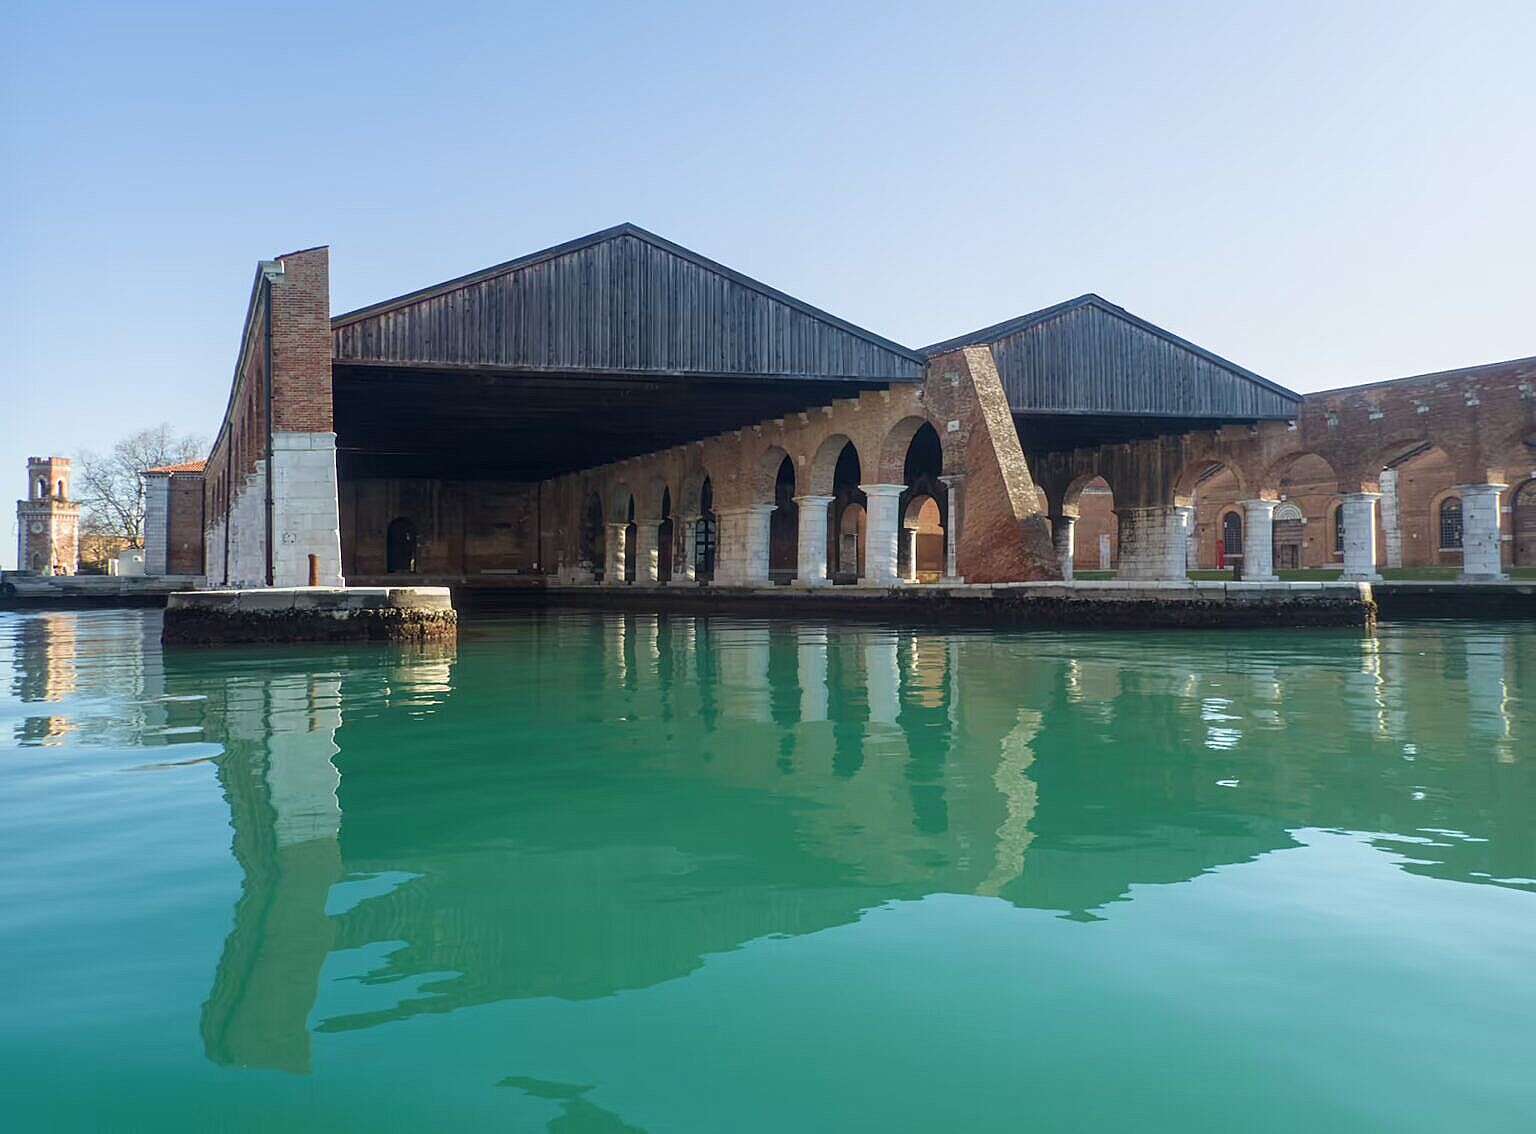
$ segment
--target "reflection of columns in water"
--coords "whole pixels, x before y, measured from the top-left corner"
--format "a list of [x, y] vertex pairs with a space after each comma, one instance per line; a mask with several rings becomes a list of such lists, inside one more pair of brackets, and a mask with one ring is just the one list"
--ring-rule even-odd
[[977, 894], [991, 896], [1022, 873], [1025, 853], [1034, 836], [1029, 826], [1038, 807], [1038, 789], [1027, 772], [1034, 759], [1032, 743], [1039, 731], [1043, 715], [1037, 710], [1019, 709], [1016, 724], [1002, 740], [999, 760], [994, 775], [994, 782], [1004, 801], [1006, 817], [996, 831], [995, 864], [989, 876], [977, 889]]
[[332, 944], [332, 926], [324, 911], [330, 887], [343, 876], [338, 839], [340, 816], [334, 736], [340, 721], [340, 678], [330, 676], [288, 674], [263, 681], [231, 684], [226, 715], [226, 749], [217, 771], [232, 812], [234, 854], [244, 873], [242, 892], [202, 1017], [201, 1030], [207, 1056], [217, 1063], [305, 1072], [310, 1067], [310, 1037], [306, 1021], [314, 1004], [321, 965]]
[[897, 639], [894, 632], [871, 631], [866, 639], [865, 652], [866, 685], [870, 723], [895, 724], [900, 709], [899, 673]]
[[1468, 719], [1467, 726], [1468, 737], [1478, 746], [1471, 754], [1474, 758], [1492, 752], [1500, 762], [1513, 762], [1515, 757], [1506, 673], [1506, 638], [1498, 633], [1485, 633], [1473, 631], [1464, 636]]
[[714, 634], [723, 702], [722, 709], [728, 716], [764, 723], [772, 722], [769, 666], [771, 642], [770, 630], [765, 626], [738, 626], [721, 629]]
[[1385, 686], [1382, 675], [1380, 644], [1376, 636], [1362, 638], [1360, 664], [1344, 673], [1345, 693], [1344, 702], [1355, 731], [1383, 736], [1389, 732]]
[[798, 656], [797, 661], [798, 679], [801, 695], [800, 719], [803, 723], [828, 720], [828, 633], [825, 627], [803, 626], [798, 629]]

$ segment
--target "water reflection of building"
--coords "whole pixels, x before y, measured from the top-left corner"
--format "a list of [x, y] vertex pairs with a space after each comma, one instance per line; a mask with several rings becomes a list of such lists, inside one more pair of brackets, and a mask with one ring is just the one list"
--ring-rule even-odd
[[[69, 613], [34, 615], [20, 620], [16, 630], [11, 689], [13, 697], [24, 703], [57, 703], [76, 690], [75, 647], [76, 616]], [[26, 715], [16, 726], [16, 740], [26, 744], [55, 744], [74, 727], [64, 713], [40, 713]]]
[[[1527, 766], [1487, 754], [1516, 750], [1514, 655], [1458, 631], [1405, 650], [1388, 634], [1374, 650], [1345, 635], [1309, 638], [1314, 655], [1281, 666], [1257, 652], [1211, 653], [1199, 637], [1139, 645], [1134, 667], [1119, 662], [1127, 642], [931, 634], [882, 628], [754, 625], [711, 619], [568, 615], [527, 622], [507, 649], [477, 645], [473, 665], [428, 658], [323, 671], [243, 668], [209, 701], [207, 732], [226, 738], [219, 776], [229, 798], [245, 885], [203, 1019], [206, 1050], [220, 1062], [301, 1070], [309, 1065], [309, 1029], [336, 1031], [510, 998], [594, 998], [686, 975], [711, 955], [772, 934], [802, 934], [853, 921], [878, 904], [941, 892], [980, 894], [1080, 918], [1106, 917], [1139, 886], [1175, 883], [1291, 845], [1298, 826], [1409, 833], [1430, 826], [1470, 836], [1415, 851], [1406, 868], [1470, 882], [1536, 876], [1528, 821], [1490, 811], [1489, 774], [1531, 777]], [[320, 965], [337, 950], [364, 965], [365, 1006], [315, 1004]], [[1466, 705], [1429, 711], [1406, 693], [1420, 670], [1469, 677], [1479, 674]], [[1299, 712], [1304, 704], [1342, 706], [1342, 712]], [[1502, 696], [1486, 693], [1500, 665]]]

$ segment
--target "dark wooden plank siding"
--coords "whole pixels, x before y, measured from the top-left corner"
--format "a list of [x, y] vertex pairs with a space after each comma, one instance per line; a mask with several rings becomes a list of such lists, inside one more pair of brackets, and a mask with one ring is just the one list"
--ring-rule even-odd
[[1016, 413], [1089, 413], [1180, 416], [1238, 420], [1295, 417], [1298, 403], [1181, 345], [1093, 305], [1084, 305], [999, 338], [991, 346], [1011, 406]]
[[496, 367], [517, 370], [591, 373], [648, 371], [671, 374], [732, 374], [814, 378], [919, 379], [923, 365], [914, 359], [641, 238], [625, 234], [357, 319], [333, 329], [335, 361]]

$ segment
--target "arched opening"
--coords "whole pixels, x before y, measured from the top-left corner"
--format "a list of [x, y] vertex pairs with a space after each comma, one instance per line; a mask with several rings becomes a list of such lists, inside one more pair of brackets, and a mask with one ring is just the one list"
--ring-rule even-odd
[[602, 503], [599, 495], [595, 490], [589, 492], [583, 506], [578, 531], [578, 546], [579, 566], [591, 573], [592, 577], [601, 580], [606, 562], [606, 543]]
[[1382, 464], [1378, 518], [1382, 536], [1382, 558], [1385, 565], [1393, 567], [1460, 567], [1463, 559], [1463, 530], [1462, 501], [1452, 488], [1460, 479], [1456, 462], [1444, 449], [1424, 441], [1407, 441], [1390, 447]]
[[701, 582], [711, 581], [714, 577], [717, 545], [717, 519], [714, 509], [712, 481], [706, 475], [700, 488], [699, 511], [695, 531], [694, 558], [696, 579]]
[[1175, 503], [1193, 507], [1188, 549], [1190, 567], [1207, 570], [1238, 567], [1243, 551], [1240, 537], [1235, 549], [1229, 548], [1225, 536], [1225, 515], [1230, 511], [1237, 511], [1239, 526], [1244, 522], [1240, 502], [1250, 496], [1246, 482], [1233, 467], [1219, 461], [1205, 459], [1194, 462], [1185, 469], [1175, 487]]
[[914, 498], [908, 503], [903, 519], [904, 537], [901, 552], [903, 570], [911, 569], [903, 577], [916, 582], [935, 582], [943, 576], [945, 568], [945, 532], [939, 502], [932, 496], [924, 494]]
[[31, 568], [34, 573], [42, 574], [43, 558], [40, 553], [34, 552], [31, 557]]
[[858, 451], [851, 441], [844, 440], [832, 463], [830, 491], [833, 499], [829, 512], [829, 575], [835, 583], [854, 583], [863, 575], [865, 563], [865, 538], [867, 522], [865, 493], [858, 487], [863, 476]]
[[1223, 513], [1221, 521], [1218, 566], [1231, 567], [1237, 577], [1241, 577], [1241, 567], [1243, 556], [1243, 515], [1238, 509], [1229, 509]]
[[1517, 566], [1536, 566], [1536, 477], [1518, 486], [1512, 495], [1513, 560]]
[[663, 488], [660, 507], [661, 519], [658, 525], [658, 570], [657, 577], [660, 582], [669, 582], [672, 576], [674, 539], [675, 527], [672, 515], [672, 502], [669, 488]]
[[409, 517], [397, 517], [388, 524], [386, 535], [386, 569], [388, 573], [400, 573], [417, 574], [418, 539], [417, 527]]
[[[1262, 483], [1276, 486], [1281, 501], [1275, 512], [1274, 563], [1275, 569], [1325, 568], [1342, 564], [1342, 543], [1338, 542], [1334, 512], [1339, 501], [1339, 482], [1331, 464], [1315, 453], [1297, 452], [1288, 455], [1273, 465]], [[1291, 520], [1282, 520], [1282, 509], [1289, 517], [1288, 504], [1300, 514]]]
[[1273, 519], [1273, 562], [1276, 569], [1293, 570], [1300, 567], [1304, 528], [1304, 518], [1301, 508], [1292, 501], [1283, 501], [1276, 507]]
[[939, 477], [943, 470], [943, 456], [940, 438], [931, 423], [923, 421], [911, 433], [903, 459], [902, 482], [906, 487], [901, 497], [902, 531], [898, 545], [897, 576], [908, 582], [932, 582], [943, 576], [945, 563], [945, 530], [948, 518], [948, 495]]
[[63, 500], [66, 498], [65, 487], [65, 481], [61, 479], [57, 483], [57, 489], [56, 494], [58, 499]]
[[1114, 496], [1110, 484], [1101, 476], [1081, 477], [1064, 493], [1064, 507], [1069, 513], [1075, 509], [1077, 518], [1073, 526], [1073, 575], [1083, 572], [1111, 572], [1118, 563], [1119, 535]]
[[47, 481], [43, 478], [39, 478], [36, 487], [36, 499], [43, 499], [47, 497]]
[[637, 546], [637, 533], [635, 501], [633, 495], [629, 495], [625, 512], [626, 528], [625, 527], [624, 582], [633, 583], [636, 578]]
[[796, 479], [793, 461], [786, 455], [779, 463], [775, 474], [772, 501], [774, 509], [769, 522], [769, 577], [774, 583], [785, 584], [792, 582], [796, 576], [798, 527], [798, 507], [793, 499], [796, 493]]
[[864, 557], [867, 515], [864, 505], [855, 501], [850, 501], [838, 511], [835, 546], [837, 550], [834, 583], [854, 583], [863, 575], [865, 568]]

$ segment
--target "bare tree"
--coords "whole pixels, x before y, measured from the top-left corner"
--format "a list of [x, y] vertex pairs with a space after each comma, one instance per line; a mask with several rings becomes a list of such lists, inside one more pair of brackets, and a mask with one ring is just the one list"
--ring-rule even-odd
[[192, 435], [175, 436], [167, 422], [120, 439], [106, 455], [88, 452], [79, 455], [74, 481], [76, 497], [82, 508], [82, 529], [96, 535], [116, 537], [127, 547], [142, 547], [145, 504], [144, 486], [141, 475], [147, 469], [194, 460], [203, 455], [206, 443]]

